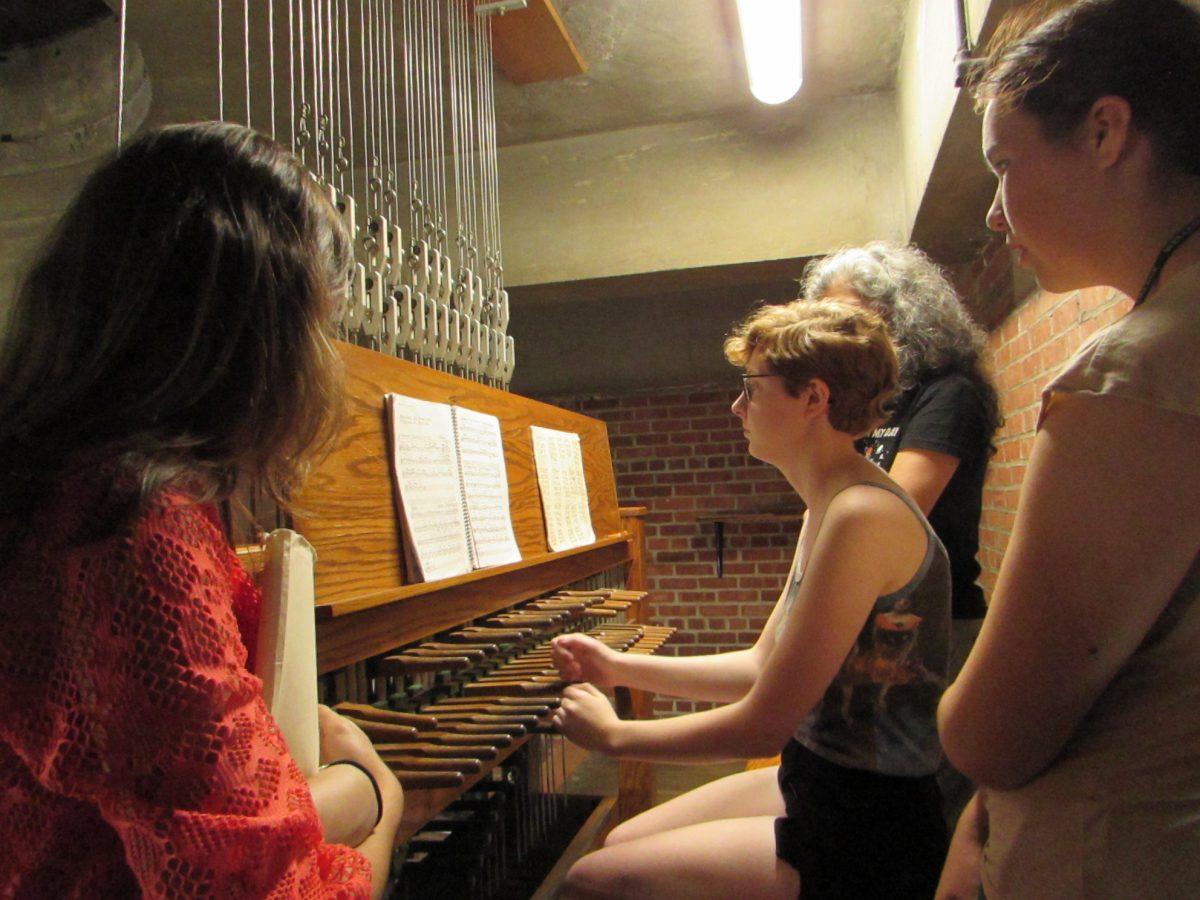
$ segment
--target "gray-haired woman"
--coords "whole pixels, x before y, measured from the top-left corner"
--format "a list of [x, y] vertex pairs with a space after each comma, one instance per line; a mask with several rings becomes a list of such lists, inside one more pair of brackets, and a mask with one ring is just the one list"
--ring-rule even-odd
[[[809, 265], [802, 288], [806, 299], [842, 299], [866, 306], [884, 318], [897, 347], [900, 370], [900, 393], [889, 419], [864, 439], [864, 452], [909, 493], [925, 514], [947, 550], [951, 563], [953, 616], [950, 679], [956, 677], [979, 632], [987, 604], [977, 580], [981, 570], [977, 560], [983, 485], [992, 448], [991, 440], [1001, 421], [997, 393], [982, 364], [986, 335], [970, 317], [944, 273], [927, 255], [911, 245], [880, 241], [836, 252]], [[970, 796], [973, 786], [946, 764], [939, 776], [947, 820], [951, 828]]]

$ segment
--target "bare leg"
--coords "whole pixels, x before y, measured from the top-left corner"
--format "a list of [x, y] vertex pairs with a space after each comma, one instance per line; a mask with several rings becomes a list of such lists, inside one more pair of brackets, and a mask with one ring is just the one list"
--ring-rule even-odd
[[798, 871], [775, 856], [774, 815], [765, 815], [700, 822], [607, 847], [580, 860], [571, 870], [559, 900], [652, 900], [707, 897], [751, 897], [763, 900], [795, 900], [801, 887]]
[[785, 814], [784, 803], [777, 784], [778, 765], [733, 774], [716, 780], [663, 803], [617, 826], [605, 840], [608, 847], [690, 825], [713, 820], [763, 816], [777, 817]]

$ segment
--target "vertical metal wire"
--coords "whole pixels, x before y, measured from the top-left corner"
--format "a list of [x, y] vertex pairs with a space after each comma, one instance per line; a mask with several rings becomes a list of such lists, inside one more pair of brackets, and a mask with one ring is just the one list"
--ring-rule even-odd
[[296, 92], [295, 88], [296, 78], [295, 45], [295, 0], [288, 0], [288, 27], [289, 49], [289, 83], [290, 99], [289, 116], [291, 143], [290, 148], [294, 154], [297, 148], [296, 121]]
[[243, 0], [243, 54], [245, 81], [245, 104], [246, 116], [245, 123], [247, 127], [251, 127], [250, 54], [250, 35], [249, 0]]
[[307, 84], [305, 60], [305, 0], [297, 0], [296, 8], [297, 12], [296, 50], [298, 62], [298, 71], [300, 88], [299, 97], [299, 107], [293, 106], [293, 116], [299, 115], [299, 124], [296, 130], [297, 138], [297, 147], [300, 158], [303, 162], [305, 158], [307, 139]]
[[445, 252], [445, 178], [444, 123], [442, 96], [442, 4], [433, 4], [430, 26], [430, 80], [432, 87], [430, 106], [433, 146], [433, 196], [437, 201], [436, 229], [433, 234], [439, 251]]
[[118, 62], [117, 97], [116, 147], [119, 152], [123, 139], [123, 124], [125, 81], [125, 68], [127, 29], [127, 0], [121, 0], [120, 9]]
[[268, 51], [270, 94], [270, 126], [272, 139], [276, 139], [276, 112], [275, 89], [276, 80], [275, 76], [274, 29], [274, 15], [273, 15], [275, 0], [268, 0]]
[[456, 237], [454, 242], [457, 247], [460, 272], [463, 265], [463, 249], [461, 211], [461, 192], [460, 164], [461, 154], [459, 126], [459, 72], [460, 56], [458, 48], [460, 23], [462, 16], [462, 7], [458, 2], [452, 2], [450, 6], [448, 61], [449, 94], [451, 126], [451, 144], [454, 186], [454, 217]]
[[218, 24], [218, 117], [220, 121], [225, 121], [224, 102], [224, 44], [223, 21], [223, 0], [217, 0]]
[[361, 91], [363, 116], [362, 125], [362, 154], [365, 179], [364, 185], [366, 221], [370, 222], [376, 215], [375, 206], [377, 191], [375, 186], [374, 161], [375, 118], [374, 113], [374, 80], [376, 76], [374, 50], [374, 0], [360, 0], [360, 52], [362, 65]]
[[[392, 211], [391, 217], [393, 224], [399, 225], [401, 210], [397, 180], [399, 176], [399, 123], [397, 99], [396, 48], [396, 26], [394, 5], [389, 2], [388, 23], [388, 63], [390, 94], [389, 132], [391, 143], [389, 192], [390, 190]], [[398, 256], [400, 248], [396, 247], [392, 252]], [[393, 265], [399, 264], [394, 260]]]
[[334, 13], [333, 0], [326, 0], [327, 16], [329, 23], [328, 41], [329, 45], [328, 57], [330, 73], [329, 109], [331, 136], [331, 184], [336, 180], [336, 185], [339, 191], [344, 192], [345, 188], [344, 168], [341, 164], [341, 96], [340, 61], [339, 57], [340, 45], [339, 19]]
[[367, 51], [367, 17], [365, 7], [368, 0], [358, 0], [359, 10], [360, 59], [362, 66], [362, 72], [360, 83], [362, 91], [363, 129], [362, 154], [365, 183], [364, 188], [366, 195], [365, 212], [368, 221], [372, 214], [370, 159], [370, 108], [368, 102], [368, 79], [370, 75], [370, 64]]
[[322, 122], [324, 113], [323, 100], [322, 17], [320, 3], [316, 0], [310, 0], [310, 18], [312, 30], [311, 39], [312, 43], [313, 101], [311, 106], [313, 122], [314, 156], [318, 180], [325, 181], [325, 159], [321, 145], [323, 132]]
[[354, 132], [353, 99], [351, 88], [351, 46], [350, 39], [351, 21], [349, 11], [349, 0], [341, 0], [342, 7], [343, 35], [343, 48], [345, 59], [345, 92], [344, 96], [348, 122], [347, 129], [349, 148], [349, 170], [352, 196], [357, 196], [355, 165], [355, 139]]
[[494, 253], [496, 261], [496, 272], [497, 288], [501, 288], [502, 258], [500, 228], [499, 205], [498, 148], [495, 108], [494, 67], [493, 62], [491, 17], [488, 18], [487, 51], [488, 118], [489, 152], [491, 163], [491, 192], [492, 202], [491, 211], [493, 222]]
[[402, 27], [405, 83], [404, 88], [405, 102], [407, 187], [410, 224], [409, 234], [411, 239], [415, 239], [417, 232], [417, 200], [414, 161], [415, 154], [414, 99], [414, 61], [415, 49], [413, 45], [411, 3], [402, 3]]

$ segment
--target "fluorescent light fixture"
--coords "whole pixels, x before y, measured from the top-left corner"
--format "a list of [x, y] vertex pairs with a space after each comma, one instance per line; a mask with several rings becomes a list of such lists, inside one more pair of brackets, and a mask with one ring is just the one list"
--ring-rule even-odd
[[793, 97], [802, 84], [801, 0], [736, 0], [751, 92], [760, 101], [767, 104], [779, 104]]

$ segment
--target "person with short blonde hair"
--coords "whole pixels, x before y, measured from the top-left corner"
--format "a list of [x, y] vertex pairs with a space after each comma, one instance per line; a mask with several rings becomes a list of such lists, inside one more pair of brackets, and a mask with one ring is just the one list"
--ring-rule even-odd
[[795, 395], [814, 378], [821, 378], [831, 387], [829, 421], [834, 428], [859, 437], [887, 417], [886, 407], [894, 392], [899, 372], [897, 357], [881, 320], [874, 314], [865, 315], [842, 303], [800, 303], [762, 307], [734, 330], [724, 343], [725, 356], [732, 364], [744, 368], [756, 350], [771, 369], [784, 377], [784, 385]]
[[[898, 364], [884, 324], [876, 314], [848, 303], [797, 303], [759, 308], [725, 342], [726, 357], [743, 371], [741, 392], [733, 405], [753, 456], [778, 468], [808, 506], [791, 571], [759, 639], [748, 649], [706, 656], [668, 657], [618, 654], [579, 633], [555, 638], [553, 656], [563, 676], [572, 682], [554, 719], [559, 729], [577, 744], [624, 758], [689, 762], [782, 754], [781, 765], [738, 773], [691, 791], [616, 827], [602, 849], [582, 859], [569, 872], [563, 897], [662, 898], [698, 896], [928, 898], [935, 887], [945, 851], [946, 833], [934, 772], [940, 757], [933, 712], [945, 683], [950, 609], [949, 563], [944, 549], [911, 499], [856, 449], [854, 441], [882, 418], [897, 381]], [[723, 704], [712, 710], [656, 721], [619, 721], [600, 688], [617, 684]]]

